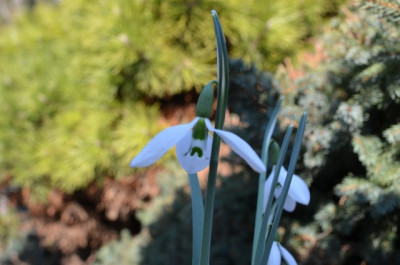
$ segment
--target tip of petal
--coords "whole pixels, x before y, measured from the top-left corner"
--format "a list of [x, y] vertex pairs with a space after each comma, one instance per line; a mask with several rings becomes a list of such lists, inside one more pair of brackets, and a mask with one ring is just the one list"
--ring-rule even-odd
[[296, 206], [296, 202], [293, 198], [292, 199], [290, 195], [288, 195], [285, 202], [284, 207], [284, 209], [288, 212], [293, 212], [295, 210]]
[[135, 168], [133, 167], [138, 167], [137, 163], [136, 163], [135, 159], [132, 159], [132, 160], [129, 165], [130, 167]]
[[266, 172], [266, 168], [264, 164], [258, 164], [257, 167], [254, 167], [254, 170], [259, 173], [264, 173]]
[[213, 129], [207, 120], [206, 121], [207, 128], [212, 132], [212, 128], [216, 134], [226, 143], [230, 146], [233, 151], [244, 159], [248, 164], [252, 168], [258, 173], [262, 173], [266, 172], [266, 167], [263, 162], [258, 156], [251, 146], [241, 138], [233, 133], [226, 131], [217, 129]]
[[141, 167], [145, 167], [151, 164], [147, 163], [141, 159], [137, 157], [136, 157], [134, 158], [133, 158], [129, 165], [130, 167], [134, 168]]
[[292, 181], [289, 192], [295, 201], [299, 203], [304, 205], [308, 205], [310, 201], [310, 191], [307, 185], [299, 176], [295, 175], [294, 174]]
[[274, 265], [281, 264], [281, 256], [280, 251], [278, 245], [278, 243], [274, 241], [271, 247], [270, 255], [268, 259], [267, 265]]
[[291, 253], [279, 243], [278, 242], [279, 251], [280, 251], [283, 258], [286, 262], [289, 265], [297, 265], [297, 263], [295, 259]]

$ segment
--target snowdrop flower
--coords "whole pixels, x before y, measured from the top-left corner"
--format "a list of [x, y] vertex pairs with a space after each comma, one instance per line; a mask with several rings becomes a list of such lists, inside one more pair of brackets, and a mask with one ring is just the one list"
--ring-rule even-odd
[[268, 261], [266, 265], [280, 265], [282, 257], [288, 265], [297, 265], [297, 263], [293, 256], [289, 253], [289, 251], [285, 248], [278, 242], [274, 241], [272, 244], [270, 255], [268, 259]]
[[215, 129], [208, 118], [196, 117], [194, 120], [186, 124], [173, 126], [166, 129], [157, 134], [130, 163], [130, 167], [143, 167], [151, 165], [164, 155], [169, 149], [176, 145], [176, 152], [177, 158], [182, 167], [189, 173], [195, 173], [201, 171], [209, 165], [211, 153], [212, 142], [212, 138], [208, 135], [208, 131], [213, 132], [220, 136], [222, 140], [226, 142], [232, 149], [236, 153], [240, 156], [257, 172], [265, 172], [265, 166], [254, 150], [242, 139], [238, 136], [230, 132], [222, 130]]
[[[288, 195], [285, 202], [284, 207], [286, 211], [290, 212], [294, 211], [295, 207], [297, 202], [304, 205], [308, 205], [310, 201], [310, 192], [308, 187], [306, 184], [298, 175], [294, 174], [289, 188]], [[274, 174], [275, 174], [276, 167], [274, 166], [270, 174], [265, 183], [264, 190], [264, 195], [263, 208], [265, 212], [267, 202], [271, 188]], [[282, 166], [279, 174], [278, 181], [279, 185], [275, 189], [275, 198], [278, 198], [280, 196], [287, 174], [286, 169]]]
[[231, 147], [233, 151], [243, 158], [256, 172], [265, 172], [266, 169], [264, 164], [253, 149], [242, 139], [238, 136], [230, 132], [213, 128], [208, 117], [211, 116], [213, 100], [214, 95], [212, 85], [213, 81], [204, 87], [199, 99], [196, 109], [196, 118], [189, 123], [170, 127], [157, 134], [130, 163], [130, 167], [143, 167], [151, 165], [164, 155], [170, 149], [175, 145], [177, 158], [182, 167], [189, 173], [195, 173], [201, 171], [209, 165], [212, 145], [212, 139], [207, 132], [213, 132], [216, 134]]

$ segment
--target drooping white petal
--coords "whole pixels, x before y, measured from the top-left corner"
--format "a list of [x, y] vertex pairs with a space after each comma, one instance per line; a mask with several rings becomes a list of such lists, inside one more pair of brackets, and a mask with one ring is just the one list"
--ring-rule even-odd
[[[287, 173], [287, 169], [286, 171], [285, 167], [282, 166], [279, 173], [278, 181], [281, 185], [282, 186], [283, 186], [286, 179]], [[278, 168], [275, 166], [274, 165], [273, 170], [275, 170]]]
[[238, 136], [230, 132], [216, 129], [213, 127], [208, 119], [205, 119], [208, 130], [214, 132], [221, 137], [221, 139], [229, 145], [233, 151], [243, 158], [255, 171], [261, 173], [266, 171], [266, 168], [264, 164], [253, 149], [250, 146], [250, 145]]
[[[273, 175], [272, 175], [265, 181], [264, 190], [263, 207], [263, 211], [267, 210], [266, 209], [266, 206], [270, 190], [272, 185]], [[288, 195], [286, 199], [283, 207], [286, 211], [290, 212], [294, 211], [294, 210], [296, 206], [296, 201], [291, 198], [289, 194]], [[274, 193], [275, 198], [278, 198], [280, 196], [282, 189], [281, 187], [276, 187], [275, 190], [275, 195]]]
[[272, 244], [272, 245], [269, 258], [268, 259], [267, 265], [280, 265], [281, 263], [281, 253], [279, 249], [278, 244], [274, 241]]
[[[211, 155], [212, 143], [212, 139], [209, 135], [206, 142], [202, 147], [203, 152], [203, 156], [199, 157], [196, 153], [191, 156], [190, 154], [193, 142], [192, 133], [190, 130], [176, 145], [176, 153], [178, 161], [180, 164], [189, 174], [196, 173], [206, 168], [209, 164]], [[198, 141], [200, 140], [195, 140]]]
[[286, 262], [289, 265], [297, 265], [297, 263], [293, 256], [291, 255], [289, 251], [280, 244], [278, 242], [278, 246], [281, 254], [283, 258]]
[[171, 148], [185, 136], [193, 127], [198, 120], [198, 118], [196, 118], [189, 123], [170, 127], [162, 131], [155, 136], [130, 163], [130, 167], [145, 167], [150, 165], [157, 161], [162, 156]]
[[307, 185], [299, 176], [295, 175], [293, 175], [292, 181], [289, 190], [290, 196], [299, 203], [306, 205], [308, 205], [310, 201], [310, 193], [309, 189]]
[[288, 195], [285, 201], [284, 207], [283, 207], [286, 211], [291, 212], [293, 212], [295, 209], [296, 205], [296, 201], [289, 195]]
[[[290, 185], [288, 193], [288, 197], [290, 196], [296, 202], [306, 205], [308, 205], [310, 201], [310, 193], [309, 189], [307, 185], [298, 175], [294, 174]], [[283, 167], [282, 166], [280, 172], [278, 182], [283, 186], [287, 176], [287, 170]], [[277, 189], [277, 192], [274, 194], [277, 198], [280, 194], [281, 189]]]
[[[297, 202], [306, 205], [310, 202], [310, 192], [305, 182], [298, 176], [294, 174], [291, 184], [289, 188], [288, 195], [284, 205], [284, 209], [289, 212], [294, 211]], [[269, 194], [271, 188], [273, 177], [275, 173], [276, 167], [274, 166], [270, 174], [265, 183], [264, 188], [263, 208], [265, 212], [266, 205]], [[286, 168], [282, 167], [279, 173], [278, 182], [283, 187], [286, 177], [287, 173]], [[282, 191], [282, 187], [276, 186], [274, 195], [276, 199], [279, 197]]]

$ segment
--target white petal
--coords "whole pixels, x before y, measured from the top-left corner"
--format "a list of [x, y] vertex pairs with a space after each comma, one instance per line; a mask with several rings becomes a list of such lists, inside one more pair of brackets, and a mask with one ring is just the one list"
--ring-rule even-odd
[[309, 189], [307, 185], [299, 176], [295, 175], [293, 175], [292, 181], [289, 189], [289, 193], [291, 197], [299, 203], [303, 204], [304, 205], [308, 205], [310, 201], [310, 193]]
[[253, 149], [250, 146], [250, 145], [238, 136], [230, 132], [226, 131], [220, 130], [213, 128], [209, 120], [205, 118], [207, 128], [211, 131], [213, 131], [222, 138], [222, 140], [226, 142], [232, 149], [236, 153], [240, 156], [257, 172], [261, 173], [266, 171], [266, 168], [264, 164]]
[[[310, 192], [308, 187], [306, 184], [298, 175], [294, 174], [290, 185], [288, 193], [295, 201], [296, 202], [306, 205], [308, 205], [310, 201]], [[279, 183], [283, 186], [287, 176], [287, 172], [285, 168], [282, 165], [279, 175]], [[279, 196], [276, 192], [274, 196]]]
[[287, 211], [289, 212], [293, 212], [295, 209], [296, 205], [296, 201], [292, 198], [291, 197], [289, 194], [287, 197], [283, 208]]
[[[279, 173], [278, 181], [281, 185], [283, 188], [284, 184], [284, 183], [286, 179], [287, 174], [287, 170], [282, 166]], [[276, 166], [275, 165], [273, 169], [276, 170]]]
[[274, 241], [272, 244], [272, 245], [269, 258], [268, 259], [267, 265], [280, 265], [281, 263], [281, 253], [279, 249], [278, 244]]
[[166, 129], [157, 134], [142, 150], [131, 162], [130, 165], [132, 167], [144, 167], [148, 166], [152, 164], [156, 161], [185, 136], [192, 129], [196, 122], [197, 122], [198, 118], [196, 118], [191, 122], [186, 124], [173, 126]]
[[184, 138], [176, 144], [176, 152], [177, 158], [180, 164], [189, 174], [196, 173], [204, 169], [209, 165], [211, 153], [212, 145], [212, 139], [209, 135], [208, 137], [206, 145], [204, 148], [206, 149], [201, 159], [196, 153], [192, 156], [188, 155], [192, 146], [192, 140], [193, 140], [191, 130], [184, 136]]
[[289, 251], [280, 244], [278, 242], [279, 249], [282, 256], [288, 265], [297, 265], [297, 263], [293, 256], [291, 255]]

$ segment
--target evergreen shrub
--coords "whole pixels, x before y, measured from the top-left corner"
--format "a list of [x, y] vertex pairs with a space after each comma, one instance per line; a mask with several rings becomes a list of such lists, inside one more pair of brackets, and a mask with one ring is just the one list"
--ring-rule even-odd
[[[329, 264], [399, 264], [400, 258], [398, 250], [400, 246], [399, 227], [400, 191], [400, 144], [399, 140], [400, 130], [400, 56], [399, 27], [400, 7], [398, 1], [363, 1], [343, 9], [341, 20], [336, 18], [318, 41], [318, 47], [314, 55], [306, 55], [295, 71], [288, 64], [280, 70], [280, 76], [287, 98], [286, 115], [290, 116], [297, 109], [306, 109], [309, 113], [309, 120], [305, 140], [304, 171], [311, 186], [313, 202], [320, 201], [315, 205], [314, 222], [308, 229], [315, 239], [311, 246], [320, 258], [326, 258]], [[315, 260], [310, 259], [310, 264], [314, 264]]]

